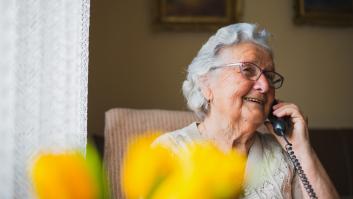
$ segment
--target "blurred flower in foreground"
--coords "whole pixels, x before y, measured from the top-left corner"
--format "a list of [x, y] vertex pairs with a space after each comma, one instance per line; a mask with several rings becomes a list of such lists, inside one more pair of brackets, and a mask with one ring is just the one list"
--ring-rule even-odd
[[168, 177], [173, 169], [174, 165], [174, 160], [169, 151], [162, 147], [158, 146], [159, 147], [150, 148], [150, 145], [153, 141], [160, 133], [158, 132], [148, 132], [147, 135], [137, 139], [129, 145], [128, 152], [125, 157], [124, 162], [122, 176], [122, 182], [123, 188], [127, 198], [131, 199], [150, 198], [157, 187], [161, 183]]
[[46, 152], [40, 153], [34, 162], [31, 168], [30, 174], [33, 185], [38, 198], [41, 199], [90, 199], [109, 198], [109, 193], [106, 178], [98, 153], [92, 145], [88, 145], [86, 152], [86, 159], [80, 151], [73, 151], [58, 153], [50, 153]]
[[122, 170], [122, 183], [124, 192], [128, 199], [194, 199], [198, 198], [203, 199], [228, 199], [237, 198], [242, 192], [246, 161], [245, 157], [234, 151], [228, 153], [224, 153], [212, 144], [205, 142], [188, 146], [189, 150], [182, 151], [180, 155], [174, 155], [167, 149], [162, 146], [150, 147], [150, 145], [156, 136], [142, 137], [137, 139], [130, 146]]

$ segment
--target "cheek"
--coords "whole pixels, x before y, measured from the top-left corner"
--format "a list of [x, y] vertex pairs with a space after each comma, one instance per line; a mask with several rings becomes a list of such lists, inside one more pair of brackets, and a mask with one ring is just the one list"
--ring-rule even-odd
[[231, 92], [233, 97], [236, 98], [241, 98], [245, 96], [252, 90], [253, 84], [251, 81], [238, 79], [239, 80], [235, 80], [233, 85], [232, 92]]
[[251, 90], [253, 86], [253, 84], [251, 81], [245, 80], [240, 77], [236, 77], [238, 76], [233, 74], [228, 74], [219, 79], [218, 83], [215, 90], [218, 91], [215, 97], [219, 97], [220, 99], [218, 100], [224, 101], [224, 100], [228, 101], [227, 104], [236, 102], [242, 100], [242, 97], [248, 94]]
[[265, 113], [268, 115], [272, 107], [271, 108], [274, 98], [275, 100], [275, 93], [273, 90], [271, 91], [267, 94], [267, 103], [265, 109]]

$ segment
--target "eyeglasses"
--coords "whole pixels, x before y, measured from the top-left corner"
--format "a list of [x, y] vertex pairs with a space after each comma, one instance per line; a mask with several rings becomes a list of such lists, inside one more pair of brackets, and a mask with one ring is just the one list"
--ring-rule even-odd
[[239, 67], [242, 75], [246, 78], [253, 81], [257, 81], [260, 77], [263, 73], [269, 82], [270, 86], [276, 89], [280, 88], [282, 85], [284, 80], [283, 76], [273, 71], [267, 71], [260, 68], [260, 67], [253, 63], [249, 62], [240, 62], [238, 63], [233, 63], [220, 66], [213, 67], [212, 66], [210, 70], [215, 70], [220, 68], [231, 67]]

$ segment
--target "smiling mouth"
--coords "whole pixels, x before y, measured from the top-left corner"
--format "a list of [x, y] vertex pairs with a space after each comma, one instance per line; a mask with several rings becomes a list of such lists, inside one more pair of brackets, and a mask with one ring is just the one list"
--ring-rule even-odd
[[243, 97], [244, 100], [251, 102], [258, 103], [258, 104], [263, 105], [265, 104], [265, 101], [261, 99], [249, 97]]

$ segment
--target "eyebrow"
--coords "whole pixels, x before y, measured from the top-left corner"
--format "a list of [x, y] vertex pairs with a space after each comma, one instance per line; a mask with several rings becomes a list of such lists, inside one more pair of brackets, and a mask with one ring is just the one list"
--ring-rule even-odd
[[[263, 70], [266, 71], [272, 72], [276, 72], [275, 69], [275, 65], [273, 62], [273, 64], [265, 66]], [[255, 64], [257, 66], [261, 68], [261, 67], [258, 61], [242, 61], [239, 63], [243, 62], [241, 63], [247, 63], [245, 62]], [[271, 68], [274, 70], [269, 70], [266, 68]]]
[[[276, 72], [274, 65], [270, 65], [270, 66], [265, 67], [265, 69], [263, 69], [263, 71], [274, 72]], [[269, 67], [273, 69], [269, 70], [268, 71], [267, 67]]]
[[[274, 63], [266, 66], [264, 66], [263, 70], [266, 71], [275, 72], [275, 64]], [[261, 66], [262, 65], [258, 64], [258, 62], [251, 62], [250, 60], [250, 63], [252, 63], [256, 65], [261, 68]], [[268, 70], [268, 68], [271, 68], [271, 70]]]

